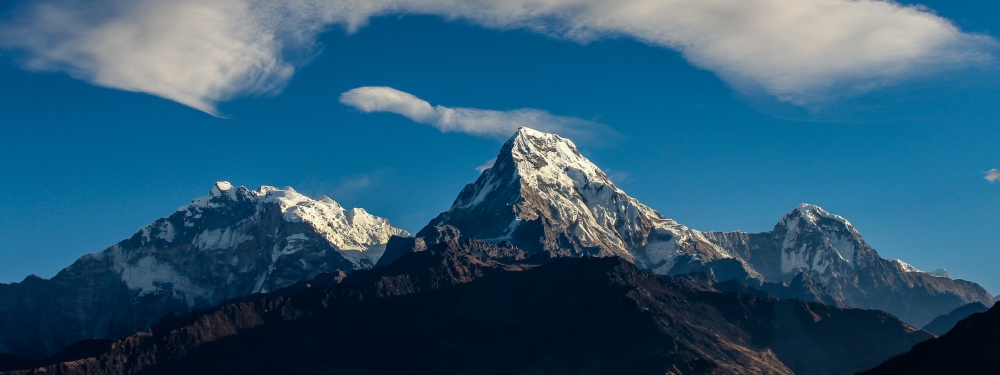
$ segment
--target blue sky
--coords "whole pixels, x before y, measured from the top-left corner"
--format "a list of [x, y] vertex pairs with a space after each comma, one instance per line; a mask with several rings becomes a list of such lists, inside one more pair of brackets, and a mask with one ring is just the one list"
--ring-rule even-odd
[[[550, 17], [497, 24], [505, 9], [456, 15], [433, 7], [448, 1], [430, 0], [368, 14], [366, 25], [333, 10], [319, 19], [292, 15], [268, 34], [285, 43], [276, 62], [257, 59], [248, 76], [185, 79], [209, 61], [245, 62], [233, 56], [268, 56], [266, 47], [241, 45], [209, 54], [187, 45], [185, 35], [133, 46], [126, 40], [121, 48], [78, 49], [79, 45], [107, 46], [108, 34], [92, 25], [145, 25], [170, 12], [143, 13], [114, 2], [102, 2], [117, 12], [75, 12], [70, 21], [51, 26], [52, 18], [36, 18], [38, 1], [4, 4], [0, 33], [0, 175], [6, 191], [0, 195], [0, 282], [18, 281], [32, 273], [48, 278], [83, 254], [99, 251], [203, 194], [219, 179], [253, 187], [261, 185], [291, 186], [310, 196], [325, 194], [349, 207], [361, 207], [413, 232], [449, 205], [464, 185], [477, 177], [476, 168], [495, 156], [502, 142], [498, 136], [447, 132], [394, 113], [367, 113], [340, 102], [341, 94], [360, 87], [386, 85], [436, 105], [503, 111], [531, 108], [574, 121], [565, 126], [604, 126], [620, 135], [614, 142], [582, 141], [582, 152], [613, 176], [622, 189], [667, 216], [698, 230], [766, 231], [798, 203], [810, 202], [849, 219], [882, 256], [903, 259], [921, 269], [947, 268], [955, 277], [973, 280], [1000, 294], [999, 183], [990, 184], [983, 173], [1000, 166], [1000, 68], [994, 43], [1000, 36], [999, 5], [988, 1], [928, 2], [919, 10], [881, 2], [886, 8], [847, 9], [849, 21], [909, 12], [898, 28], [917, 42], [942, 39], [941, 45], [900, 60], [851, 60], [853, 40], [829, 46], [791, 36], [789, 44], [769, 44], [784, 37], [754, 29], [735, 45], [718, 25], [686, 25], [682, 37], [650, 37], [660, 24], [619, 24], [609, 31], [594, 27], [591, 14], [555, 13]], [[732, 16], [749, 24], [771, 16], [743, 9]], [[50, 9], [78, 10], [76, 1], [49, 1]], [[833, 54], [801, 57], [814, 43]], [[748, 4], [802, 4], [802, 0], [759, 0]], [[791, 31], [830, 20], [789, 26]], [[863, 35], [876, 49], [889, 49]], [[941, 20], [955, 29], [935, 29]], [[838, 31], [813, 30], [821, 36]], [[151, 7], [170, 3], [150, 0]], [[220, 6], [241, 1], [219, 0]]]

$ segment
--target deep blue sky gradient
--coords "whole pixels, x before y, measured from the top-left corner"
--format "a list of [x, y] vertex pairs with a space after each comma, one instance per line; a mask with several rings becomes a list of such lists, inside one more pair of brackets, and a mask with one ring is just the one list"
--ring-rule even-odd
[[[618, 179], [620, 188], [667, 216], [700, 231], [766, 231], [798, 203], [810, 202], [849, 219], [882, 256], [903, 259], [924, 271], [944, 266], [955, 276], [978, 282], [1000, 294], [1000, 230], [1000, 184], [990, 185], [981, 172], [1000, 167], [1000, 88], [997, 71], [966, 71], [915, 80], [808, 110], [736, 93], [712, 73], [691, 67], [678, 53], [622, 38], [581, 45], [521, 31], [497, 31], [429, 16], [381, 17], [352, 36], [335, 29], [322, 36], [323, 50], [276, 96], [239, 99], [222, 105], [225, 120], [152, 96], [96, 87], [61, 74], [23, 72], [13, 56], [0, 56], [0, 239], [0, 282], [18, 281], [33, 273], [48, 278], [83, 254], [99, 251], [203, 194], [219, 179], [254, 188], [260, 185], [292, 186], [311, 197], [326, 194], [348, 207], [361, 207], [413, 232], [449, 205], [463, 186], [477, 178], [475, 167], [494, 157], [502, 143], [461, 134], [446, 134], [392, 114], [361, 114], [336, 102], [342, 92], [361, 86], [391, 86], [440, 105], [503, 110], [530, 107], [607, 124], [626, 137], [617, 145], [581, 147], [585, 155]], [[1000, 37], [997, 5], [937, 2], [927, 4], [965, 30]]]

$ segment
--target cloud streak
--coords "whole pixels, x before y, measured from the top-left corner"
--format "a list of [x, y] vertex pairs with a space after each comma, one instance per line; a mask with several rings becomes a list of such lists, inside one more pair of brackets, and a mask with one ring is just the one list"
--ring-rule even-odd
[[64, 72], [97, 85], [153, 94], [214, 114], [218, 103], [242, 96], [277, 93], [315, 52], [316, 35], [336, 24], [352, 32], [366, 25], [371, 17], [405, 14], [425, 14], [465, 20], [488, 28], [528, 30], [581, 43], [612, 37], [629, 37], [651, 45], [678, 50], [695, 66], [713, 71], [737, 89], [750, 93], [763, 92], [778, 99], [800, 105], [808, 105], [953, 68], [991, 63], [997, 43], [991, 38], [966, 33], [925, 8], [875, 0], [284, 0], [49, 0], [33, 5], [0, 27], [0, 47], [21, 54], [25, 69]]
[[497, 158], [494, 158], [487, 161], [483, 164], [475, 168], [476, 172], [482, 173], [487, 169], [491, 168], [495, 165], [496, 159]]
[[992, 169], [991, 171], [987, 172], [985, 172], [985, 179], [993, 183], [999, 180], [1000, 180], [1000, 169]]
[[600, 143], [619, 136], [614, 130], [605, 125], [573, 117], [557, 116], [541, 110], [525, 108], [507, 111], [503, 111], [469, 108], [454, 108], [431, 104], [411, 94], [389, 87], [361, 87], [342, 93], [338, 102], [352, 107], [364, 113], [387, 112], [401, 115], [415, 122], [432, 126], [443, 132], [459, 132], [487, 138], [506, 139], [516, 132], [519, 127], [527, 127], [546, 132], [559, 134], [586, 144]]

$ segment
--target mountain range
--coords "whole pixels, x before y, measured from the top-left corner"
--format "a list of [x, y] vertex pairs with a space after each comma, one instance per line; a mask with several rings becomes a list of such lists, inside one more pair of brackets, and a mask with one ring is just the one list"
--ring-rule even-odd
[[[472, 360], [479, 356], [503, 368], [545, 372], [548, 360], [525, 354], [566, 341], [531, 336], [531, 330], [573, 321], [581, 332], [560, 328], [554, 331], [596, 345], [605, 332], [586, 323], [640, 316], [648, 335], [632, 325], [618, 328], [655, 342], [651, 349], [625, 344], [622, 358], [603, 358], [605, 368], [625, 365], [624, 357], [670, 373], [734, 373], [736, 368], [758, 368], [757, 373], [845, 373], [867, 369], [933, 335], [914, 329], [969, 303], [991, 304], [994, 298], [978, 284], [949, 277], [946, 272], [924, 273], [900, 260], [881, 258], [848, 220], [807, 203], [794, 208], [767, 233], [700, 232], [671, 220], [622, 191], [568, 139], [522, 127], [502, 148], [494, 164], [461, 191], [451, 208], [434, 218], [414, 236], [361, 209], [346, 210], [328, 197], [313, 200], [287, 188], [262, 187], [256, 191], [219, 181], [209, 193], [103, 251], [84, 256], [49, 280], [30, 276], [20, 283], [0, 284], [0, 352], [45, 361], [67, 373], [157, 373], [198, 372], [187, 361], [214, 353], [278, 367], [280, 360], [239, 356], [257, 352], [232, 341], [246, 340], [281, 353], [296, 347], [308, 353], [341, 351], [329, 358], [358, 358], [360, 370], [340, 369], [329, 373], [391, 373], [402, 370], [364, 362], [375, 348], [395, 339], [393, 355], [426, 365], [427, 373], [462, 373], [462, 365], [426, 362], [448, 353]], [[553, 300], [571, 307], [584, 300], [598, 312], [560, 309], [537, 311], [512, 298], [490, 302], [489, 296], [536, 294], [536, 301]], [[308, 342], [310, 331], [324, 332], [313, 350], [306, 342], [281, 348], [267, 343], [302, 333]], [[476, 353], [463, 349], [456, 332], [485, 328]], [[580, 373], [568, 364], [573, 353], [541, 350], [561, 372]], [[589, 300], [583, 285], [616, 285]], [[99, 372], [86, 358], [100, 358], [119, 372]], [[322, 370], [334, 364], [301, 358], [301, 363]], [[524, 347], [489, 346], [486, 340], [521, 343]], [[681, 307], [681, 300], [699, 301], [701, 307]], [[863, 351], [836, 346], [851, 340]], [[530, 337], [505, 336], [502, 327]], [[503, 357], [513, 353], [530, 357], [522, 361]], [[355, 318], [347, 325], [325, 320]], [[405, 315], [392, 309], [411, 309], [418, 315]], [[506, 280], [512, 290], [487, 280]], [[76, 360], [90, 372], [73, 371]], [[614, 310], [622, 302], [634, 310]]]
[[177, 317], [170, 316], [146, 331], [117, 340], [92, 357], [51, 363], [39, 367], [1, 372], [6, 375], [47, 374], [75, 375], [186, 374], [656, 374], [849, 374], [869, 368], [933, 336], [880, 311], [839, 308], [792, 299], [779, 300], [736, 282], [720, 282], [703, 273], [672, 277], [652, 274], [619, 257], [569, 258], [548, 251], [529, 253], [504, 242], [495, 245], [458, 236], [419, 252], [409, 252], [387, 266], [353, 272], [326, 285], [314, 284], [290, 293], [281, 290]]
[[819, 285], [828, 296], [849, 306], [887, 311], [918, 328], [955, 308], [972, 302], [991, 303], [994, 299], [984, 288], [974, 283], [922, 272], [900, 260], [882, 258], [865, 241], [849, 221], [811, 204], [802, 204], [780, 219], [772, 231], [761, 233], [727, 232], [699, 232], [669, 219], [617, 188], [607, 175], [580, 153], [573, 142], [557, 135], [521, 128], [502, 148], [493, 166], [462, 190], [450, 209], [442, 213], [416, 234], [417, 238], [433, 236], [435, 228], [446, 225], [454, 226], [464, 235], [489, 241], [506, 240], [528, 251], [552, 251], [569, 256], [620, 256], [647, 270], [668, 275], [700, 271], [711, 272], [723, 278], [739, 278], [750, 284], [785, 283], [808, 280]]

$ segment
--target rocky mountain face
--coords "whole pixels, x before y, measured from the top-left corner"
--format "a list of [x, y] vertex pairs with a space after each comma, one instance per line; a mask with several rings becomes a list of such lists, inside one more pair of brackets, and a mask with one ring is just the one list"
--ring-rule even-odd
[[995, 374], [999, 371], [996, 360], [1000, 355], [1000, 304], [995, 304], [988, 311], [974, 314], [956, 324], [950, 331], [938, 338], [920, 343], [906, 353], [893, 358], [870, 370], [862, 373], [866, 375], [911, 374], [915, 375], [932, 374], [964, 374], [977, 375]]
[[986, 312], [989, 308], [981, 303], [976, 302], [962, 306], [944, 315], [939, 316], [921, 329], [925, 330], [939, 336], [943, 335], [955, 327], [958, 322], [976, 313]]
[[932, 337], [881, 311], [846, 309], [795, 300], [780, 300], [753, 292], [736, 282], [720, 283], [705, 274], [671, 277], [645, 272], [621, 257], [565, 258], [553, 251], [526, 252], [507, 243], [494, 244], [455, 236], [417, 252], [408, 252], [386, 266], [353, 272], [329, 287], [308, 287], [291, 294], [280, 291], [253, 300], [249, 298], [178, 317], [168, 317], [148, 331], [117, 340], [96, 356], [1, 373], [10, 375], [39, 374], [245, 374], [250, 373], [405, 374], [850, 374], [873, 366]]
[[921, 271], [900, 260], [883, 258], [867, 244], [850, 222], [840, 216], [829, 213], [814, 205], [802, 204], [782, 218], [771, 232], [757, 233], [732, 232], [726, 233], [712, 232], [703, 234], [727, 252], [743, 260], [766, 280], [773, 282], [788, 282], [804, 272], [819, 282], [833, 297], [853, 307], [875, 309], [887, 311], [916, 326], [923, 326], [938, 316], [969, 303], [991, 303], [991, 298], [986, 289], [972, 282], [952, 279], [947, 276], [935, 276]]
[[[922, 326], [938, 316], [968, 303], [993, 301], [987, 291], [977, 284], [922, 272], [901, 261], [881, 258], [864, 240], [848, 221], [812, 205], [803, 204], [781, 219], [770, 233], [705, 233], [685, 227], [642, 204], [617, 187], [598, 167], [581, 155], [572, 142], [557, 135], [521, 128], [502, 148], [493, 167], [485, 170], [477, 180], [463, 189], [449, 210], [442, 213], [417, 234], [417, 239], [440, 235], [434, 229], [445, 225], [457, 228], [464, 235], [492, 242], [507, 241], [529, 252], [549, 251], [568, 256], [620, 256], [647, 270], [669, 275], [698, 271], [712, 273], [721, 278], [739, 279], [763, 289], [766, 283], [796, 285], [803, 293], [799, 298], [887, 311], [914, 325]], [[383, 264], [396, 257], [396, 253], [381, 260]]]
[[347, 210], [329, 198], [311, 199], [288, 188], [263, 187], [254, 191], [219, 181], [209, 195], [199, 198], [170, 215], [142, 228], [131, 237], [100, 252], [86, 255], [48, 280], [30, 276], [20, 283], [0, 284], [0, 352], [31, 358], [48, 356], [80, 340], [93, 337], [116, 338], [143, 330], [168, 313], [185, 313], [192, 309], [210, 307], [224, 300], [253, 293], [269, 292], [326, 272], [370, 268], [380, 257], [390, 236], [408, 234], [361, 209]]
[[701, 234], [671, 220], [626, 194], [613, 183], [597, 166], [581, 155], [572, 141], [553, 134], [544, 133], [521, 127], [514, 136], [504, 144], [493, 166], [485, 170], [477, 180], [463, 189], [449, 210], [442, 213], [418, 233], [416, 237], [425, 237], [436, 227], [447, 225], [457, 228], [463, 235], [492, 242], [506, 240], [529, 252], [552, 251], [563, 255], [620, 256], [644, 268], [666, 275], [679, 255], [689, 255], [704, 261], [733, 258]]

